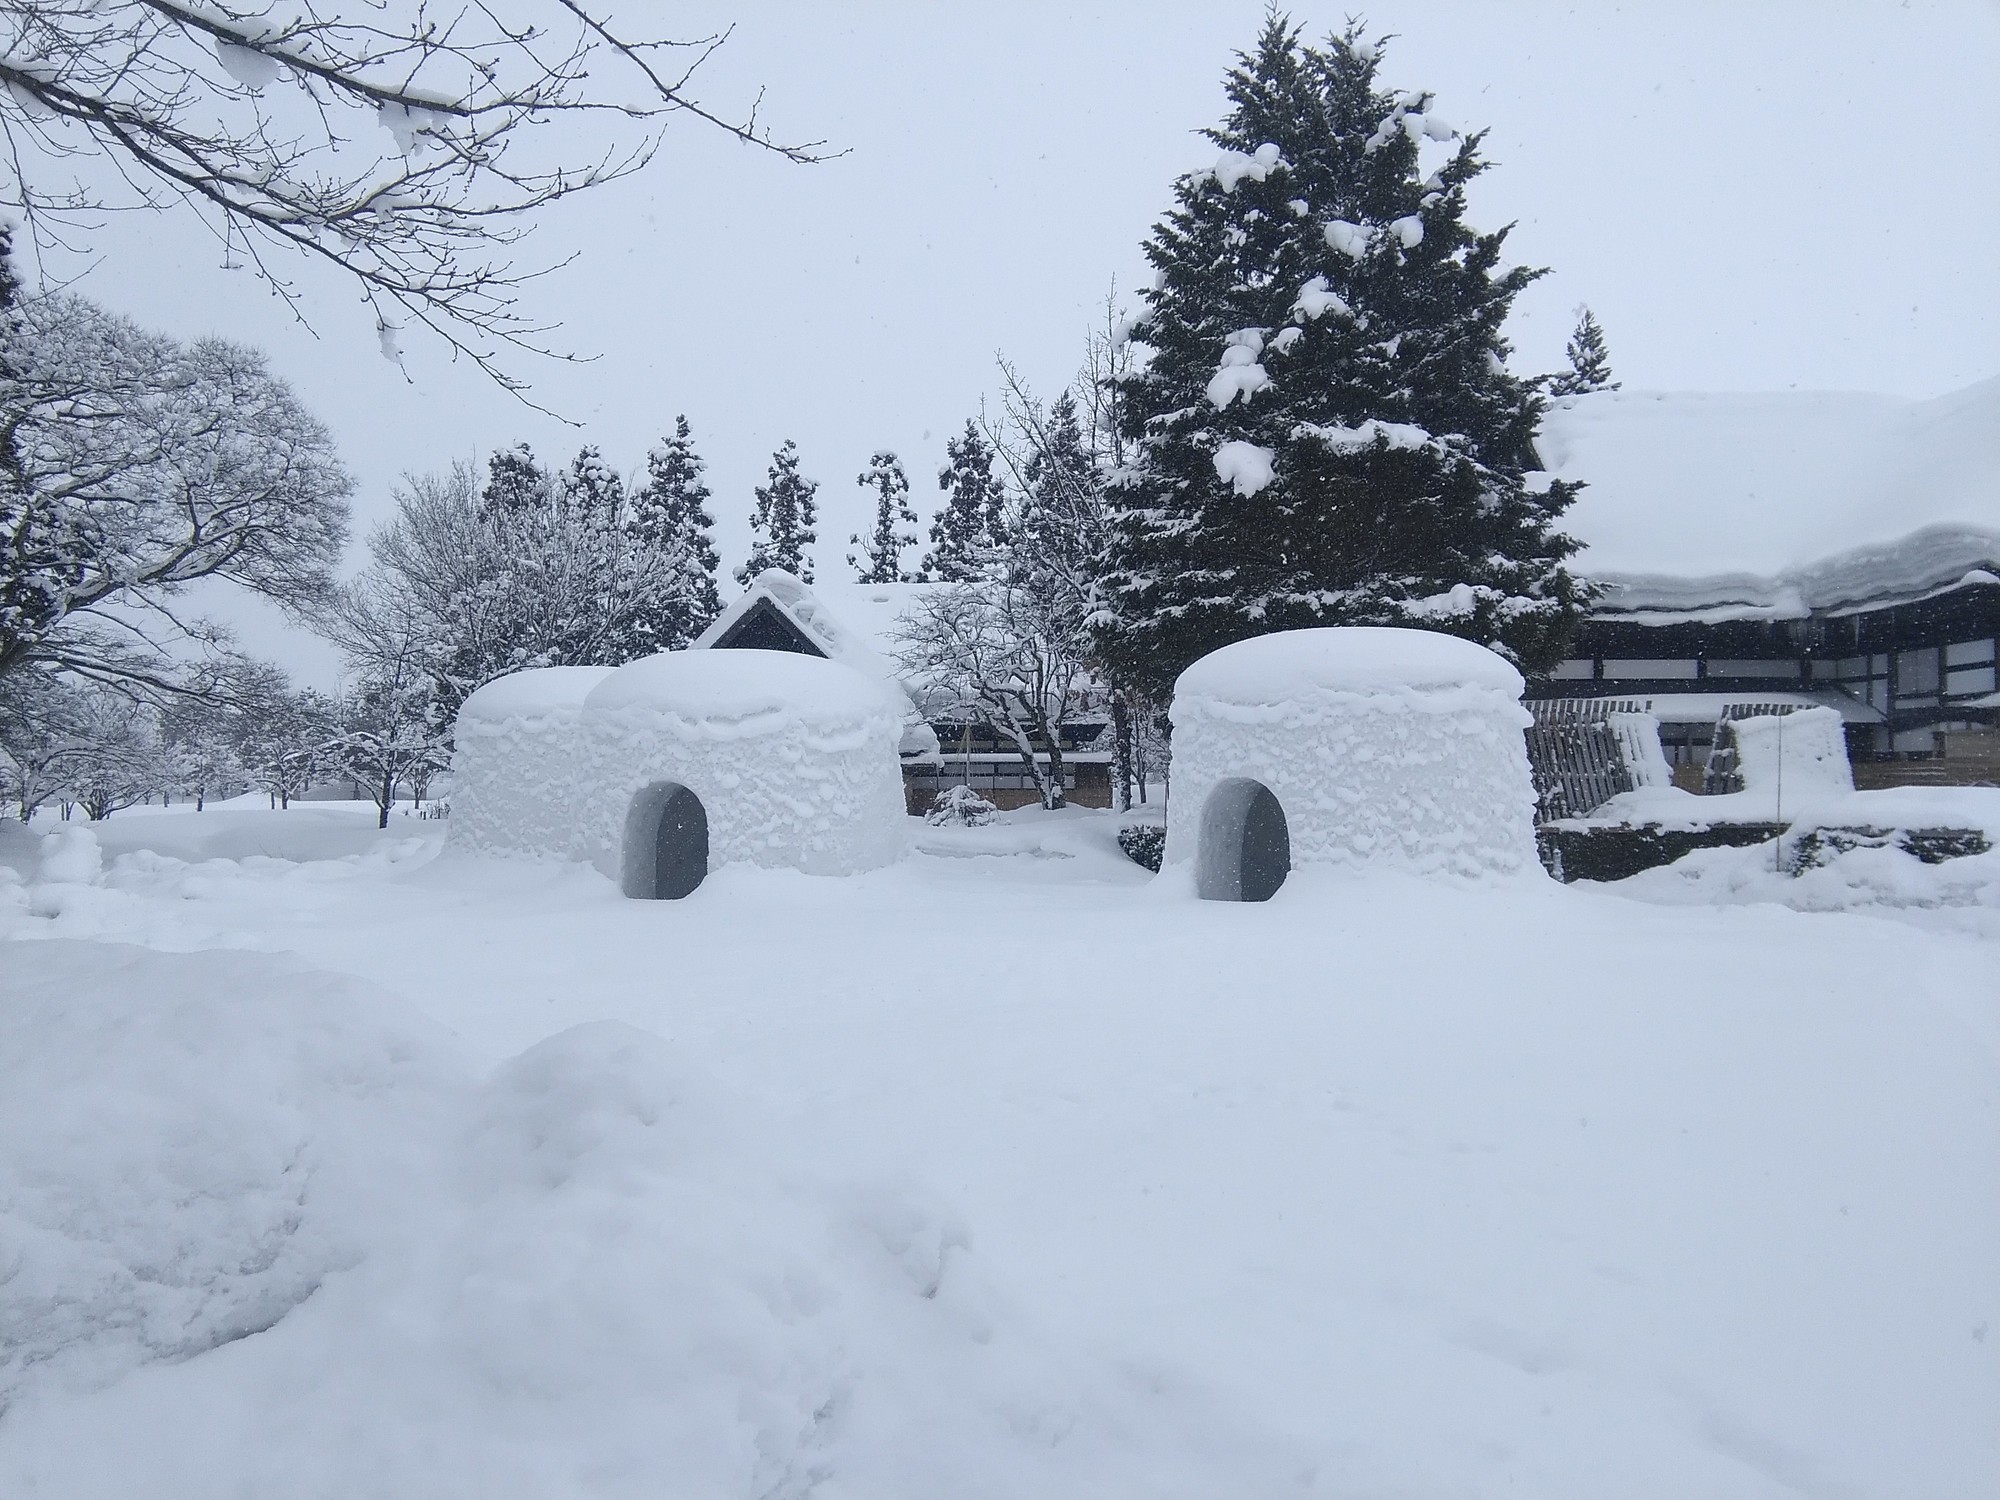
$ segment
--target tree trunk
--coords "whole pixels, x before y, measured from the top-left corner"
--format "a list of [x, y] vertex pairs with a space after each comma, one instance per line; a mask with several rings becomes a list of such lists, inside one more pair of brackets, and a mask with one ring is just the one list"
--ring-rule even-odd
[[391, 771], [383, 772], [381, 794], [378, 800], [378, 829], [386, 829], [389, 812], [394, 796], [394, 777]]
[[1116, 808], [1121, 812], [1129, 812], [1133, 804], [1133, 730], [1130, 704], [1122, 693], [1114, 693], [1111, 698], [1111, 708], [1113, 735], [1112, 754], [1112, 770]]

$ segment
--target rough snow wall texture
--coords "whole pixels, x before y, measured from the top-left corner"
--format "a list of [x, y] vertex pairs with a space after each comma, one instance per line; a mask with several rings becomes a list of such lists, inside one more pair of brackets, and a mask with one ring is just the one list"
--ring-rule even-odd
[[[1173, 700], [1174, 770], [1166, 861], [1170, 865], [1197, 859], [1203, 810], [1222, 783], [1239, 778], [1260, 782], [1276, 796], [1286, 817], [1292, 867], [1393, 867], [1423, 873], [1508, 874], [1536, 868], [1533, 827], [1535, 801], [1522, 730], [1532, 721], [1519, 702], [1519, 687], [1499, 687], [1497, 673], [1472, 682], [1343, 687], [1296, 684], [1282, 694], [1189, 690], [1200, 662], [1182, 680]], [[1454, 641], [1451, 645], [1477, 652], [1519, 683], [1504, 662], [1481, 648]], [[1293, 637], [1346, 636], [1357, 631], [1288, 632]], [[1383, 630], [1370, 636], [1412, 636], [1423, 632]]]
[[1819, 707], [1782, 715], [1760, 715], [1732, 722], [1745, 791], [1776, 793], [1781, 786], [1786, 799], [1805, 799], [1827, 793], [1854, 791], [1841, 715], [1832, 708]]
[[554, 667], [518, 672], [479, 688], [462, 706], [454, 730], [453, 781], [448, 837], [452, 848], [475, 853], [564, 859], [572, 857], [585, 789], [579, 773], [581, 708], [586, 695], [613, 672], [606, 667]]
[[[735, 861], [833, 876], [877, 868], [899, 858], [905, 846], [905, 801], [897, 746], [902, 733], [900, 701], [889, 687], [835, 663], [788, 652], [732, 651], [674, 653], [686, 662], [653, 658], [620, 670], [584, 708], [579, 769], [588, 791], [581, 822], [584, 855], [614, 880], [620, 878], [626, 820], [635, 796], [653, 784], [678, 783], [699, 797], [707, 818], [710, 870]], [[732, 668], [763, 690], [717, 696], [676, 690], [631, 691], [621, 677], [657, 663], [677, 668], [708, 664], [710, 678]], [[801, 693], [793, 678], [831, 693]]]

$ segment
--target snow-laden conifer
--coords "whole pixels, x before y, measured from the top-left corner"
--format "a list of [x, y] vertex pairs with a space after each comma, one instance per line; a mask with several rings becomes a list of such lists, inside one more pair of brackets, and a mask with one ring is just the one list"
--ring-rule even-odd
[[1570, 369], [1555, 376], [1550, 385], [1551, 393], [1557, 397], [1603, 390], [1618, 391], [1620, 383], [1612, 380], [1608, 352], [1602, 328], [1587, 305], [1579, 309], [1578, 322], [1566, 348]]
[[648, 453], [646, 481], [630, 497], [627, 526], [642, 543], [672, 557], [681, 581], [673, 617], [656, 622], [660, 650], [682, 647], [721, 612], [716, 580], [719, 564], [711, 533], [715, 522], [708, 508], [710, 492], [702, 478], [706, 466], [694, 450], [688, 417], [679, 415], [672, 436], [665, 438]]
[[947, 461], [939, 471], [938, 482], [946, 497], [929, 530], [930, 547], [921, 564], [922, 577], [931, 581], [966, 582], [983, 576], [1003, 527], [1004, 487], [993, 471], [995, 454], [973, 419], [968, 419], [962, 436], [946, 440]]
[[1350, 623], [1422, 625], [1484, 641], [1533, 670], [1561, 652], [1583, 592], [1561, 565], [1576, 545], [1554, 529], [1572, 487], [1531, 485], [1532, 442], [1544, 405], [1537, 382], [1510, 374], [1503, 325], [1514, 297], [1540, 272], [1500, 264], [1505, 231], [1479, 233], [1464, 222], [1466, 184], [1483, 169], [1479, 139], [1448, 124], [1430, 94], [1378, 87], [1379, 48], [1353, 27], [1321, 48], [1301, 45], [1299, 30], [1275, 15], [1226, 81], [1232, 111], [1208, 136], [1218, 153], [1212, 166], [1178, 181], [1174, 205], [1145, 248], [1157, 274], [1131, 336], [1150, 355], [1123, 385], [1122, 424], [1133, 450], [1108, 492], [1112, 515], [1098, 624], [1099, 648], [1117, 676], [1161, 696], [1188, 663], [1235, 638], [1294, 627]]
[[755, 488], [756, 503], [751, 520], [752, 546], [750, 557], [734, 576], [745, 585], [767, 568], [782, 568], [810, 584], [813, 580], [809, 550], [816, 542], [816, 483], [799, 472], [799, 458], [795, 443], [788, 439], [774, 455], [767, 485]]
[[875, 521], [866, 542], [858, 533], [851, 535], [850, 544], [862, 548], [861, 554], [849, 553], [847, 559], [862, 583], [893, 583], [914, 581], [914, 576], [902, 569], [902, 553], [917, 544], [916, 517], [909, 500], [909, 484], [897, 454], [886, 450], [875, 452], [867, 469], [857, 477], [857, 484], [873, 493], [875, 500]]

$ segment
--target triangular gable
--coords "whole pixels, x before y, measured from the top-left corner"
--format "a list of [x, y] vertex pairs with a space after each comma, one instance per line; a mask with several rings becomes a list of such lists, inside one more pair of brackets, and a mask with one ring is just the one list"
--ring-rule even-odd
[[768, 597], [757, 597], [712, 639], [699, 643], [708, 649], [757, 649], [784, 651], [826, 658], [829, 653], [812, 639]]

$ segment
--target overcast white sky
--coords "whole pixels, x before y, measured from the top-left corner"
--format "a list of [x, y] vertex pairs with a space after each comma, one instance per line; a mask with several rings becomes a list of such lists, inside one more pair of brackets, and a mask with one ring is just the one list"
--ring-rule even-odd
[[[737, 4], [673, 6], [678, 33], [735, 20], [736, 35], [705, 76], [705, 97], [726, 111], [767, 87], [765, 114], [782, 136], [824, 136], [850, 154], [824, 166], [796, 167], [685, 123], [645, 175], [550, 211], [531, 253], [579, 260], [531, 294], [590, 366], [527, 366], [539, 399], [583, 425], [565, 430], [412, 338], [405, 378], [379, 356], [371, 319], [344, 284], [301, 267], [316, 330], [301, 330], [248, 273], [220, 270], [218, 249], [191, 221], [116, 219], [93, 242], [103, 261], [77, 289], [150, 325], [185, 335], [215, 332], [262, 346], [331, 428], [358, 481], [361, 529], [384, 516], [395, 477], [523, 439], [560, 462], [587, 440], [628, 473], [682, 410], [708, 463], [726, 566], [743, 556], [751, 494], [778, 443], [791, 436], [821, 488], [821, 577], [845, 577], [845, 537], [865, 522], [855, 478], [878, 446], [899, 451], [924, 509], [947, 438], [993, 390], [997, 350], [1051, 391], [1069, 377], [1105, 290], [1146, 276], [1139, 248], [1178, 174], [1214, 155], [1191, 132], [1220, 118], [1222, 72], [1261, 25], [1262, 0], [1080, 4]], [[1934, 395], [2000, 371], [2000, 0], [1586, 0], [1353, 0], [1293, 10], [1319, 34], [1353, 10], [1395, 37], [1381, 77], [1390, 87], [1431, 89], [1454, 125], [1490, 129], [1475, 222], [1514, 222], [1513, 259], [1552, 270], [1516, 307], [1517, 367], [1556, 368], [1578, 302], [1596, 310], [1628, 389], [1847, 388]], [[292, 643], [277, 653], [314, 681], [331, 675], [325, 656]], [[627, 25], [653, 6], [624, 1]]]

